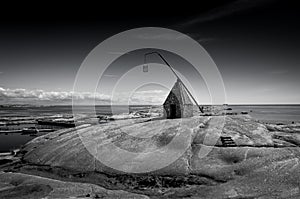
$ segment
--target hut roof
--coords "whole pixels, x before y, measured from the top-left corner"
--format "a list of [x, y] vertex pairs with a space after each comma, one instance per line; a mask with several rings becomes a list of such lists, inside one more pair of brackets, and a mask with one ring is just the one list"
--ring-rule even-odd
[[179, 103], [185, 105], [189, 104], [193, 105], [193, 104], [189, 96], [184, 87], [179, 79], [177, 79], [177, 80], [170, 92], [165, 101], [164, 104], [167, 103], [168, 99], [171, 98], [172, 95], [175, 95], [179, 101]]

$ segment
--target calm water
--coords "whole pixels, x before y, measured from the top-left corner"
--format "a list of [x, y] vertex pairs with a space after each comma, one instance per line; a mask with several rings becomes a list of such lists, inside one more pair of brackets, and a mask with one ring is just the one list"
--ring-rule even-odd
[[[233, 105], [235, 106], [230, 106], [234, 112], [248, 111], [250, 115], [254, 118], [263, 122], [268, 122], [277, 123], [281, 122], [283, 123], [300, 122], [300, 105], [274, 105], [270, 106], [262, 105], [253, 105], [241, 106]], [[72, 106], [53, 106], [49, 107], [11, 108], [0, 108], [0, 117], [27, 117], [61, 115], [72, 114]], [[14, 149], [18, 148], [22, 145], [34, 138], [34, 137], [28, 135], [14, 134], [0, 134], [0, 152], [5, 152]], [[101, 114], [110, 115], [112, 112], [110, 106], [96, 106], [96, 113]], [[128, 107], [124, 106], [120, 106], [113, 112], [118, 113], [128, 113]], [[86, 106], [82, 106], [78, 109], [83, 113], [89, 113], [90, 107]], [[130, 109], [145, 109], [145, 106], [134, 106]], [[37, 134], [42, 136], [42, 133]], [[29, 127], [30, 125], [23, 126]]]
[[[59, 114], [63, 115], [68, 114], [72, 114], [72, 106], [49, 106], [45, 107], [12, 107], [6, 108], [0, 107], [0, 117], [11, 116], [19, 117], [38, 116], [50, 116]], [[142, 108], [149, 107], [149, 106], [114, 106], [113, 112], [116, 114], [127, 113], [131, 110], [136, 109]], [[112, 114], [112, 110], [110, 106], [96, 106], [95, 109], [98, 116], [98, 114], [105, 115], [110, 115]], [[86, 113], [90, 113], [91, 107], [92, 106], [78, 106], [77, 109], [81, 113], [85, 114]]]
[[[12, 107], [6, 108], [0, 107], [0, 118], [15, 117], [33, 117], [42, 116], [65, 115], [72, 115], [72, 106], [50, 106], [48, 107]], [[0, 134], [0, 152], [6, 152], [18, 148], [29, 141], [35, 137], [28, 135], [21, 135], [21, 133], [15, 133], [11, 134]], [[128, 106], [116, 106], [113, 112], [116, 114], [127, 113], [131, 110], [144, 109], [149, 106], [131, 106], [129, 111]], [[38, 128], [50, 128], [59, 129], [62, 127], [46, 126], [38, 126], [34, 124], [22, 124], [20, 125], [9, 126], [9, 130], [16, 129], [21, 129], [27, 127], [31, 127], [35, 126]], [[111, 115], [112, 111], [110, 106], [96, 106], [96, 115]], [[80, 113], [86, 114], [90, 113], [91, 106], [80, 106], [76, 108], [80, 111]], [[37, 135], [39, 136], [46, 133], [38, 133]]]
[[254, 118], [258, 120], [263, 122], [278, 123], [285, 123], [300, 122], [300, 105], [247, 105], [241, 106], [236, 105], [232, 106], [228, 106], [230, 107], [236, 112], [247, 111]]
[[[14, 134], [10, 134], [4, 135], [6, 134], [0, 134], [0, 152], [7, 152], [12, 150], [15, 149], [19, 148], [26, 143], [34, 138], [36, 138], [35, 137], [28, 135], [22, 135], [18, 133], [12, 133]], [[44, 134], [46, 133], [38, 133], [37, 136], [39, 136]]]

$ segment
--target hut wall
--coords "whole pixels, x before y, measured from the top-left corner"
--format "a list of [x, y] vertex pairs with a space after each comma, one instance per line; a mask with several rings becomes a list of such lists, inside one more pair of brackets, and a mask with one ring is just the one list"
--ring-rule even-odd
[[193, 105], [191, 104], [185, 104], [184, 106], [183, 104], [182, 115], [183, 118], [189, 117], [193, 117]]

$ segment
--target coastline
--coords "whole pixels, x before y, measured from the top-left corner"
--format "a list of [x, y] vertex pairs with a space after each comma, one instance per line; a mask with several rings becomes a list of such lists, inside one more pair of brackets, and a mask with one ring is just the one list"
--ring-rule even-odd
[[[16, 132], [16, 138], [11, 138], [12, 139], [19, 139], [25, 141], [19, 141], [17, 145], [11, 149], [19, 148], [18, 144], [22, 142], [24, 144], [35, 137], [47, 133], [30, 134], [26, 137], [17, 135], [22, 135], [24, 129], [36, 127], [40, 132], [47, 131], [54, 131], [68, 127], [69, 128], [75, 125], [73, 122], [74, 119], [72, 114], [70, 114], [71, 106], [35, 106], [24, 105], [20, 106], [14, 105], [9, 105], [7, 110], [0, 110], [1, 115], [0, 120], [0, 130], [3, 142], [2, 147], [8, 144], [3, 141], [8, 138], [6, 135]], [[266, 125], [271, 124], [283, 125], [296, 123], [300, 122], [300, 105], [223, 105], [215, 110], [221, 112], [223, 108], [223, 114], [234, 115], [240, 114], [244, 112], [252, 117], [255, 121]], [[162, 116], [161, 106], [140, 105], [138, 106], [132, 106], [129, 113], [121, 113], [129, 107], [125, 106], [120, 106], [120, 113], [116, 115], [109, 114], [110, 110], [109, 106], [99, 106], [100, 108], [97, 112], [97, 118], [92, 118], [85, 110], [86, 106], [82, 106], [82, 114], [77, 116], [77, 124], [86, 124], [107, 123], [107, 122], [122, 119], [127, 119], [143, 117], [158, 117]], [[206, 116], [213, 115], [211, 111], [212, 106], [207, 106]], [[14, 115], [9, 114], [5, 114], [5, 112], [10, 111], [9, 106], [13, 107]], [[194, 115], [199, 115], [198, 109], [194, 106]], [[285, 110], [286, 106], [292, 108], [291, 114], [286, 112], [291, 110]], [[29, 108], [30, 110], [28, 115], [23, 115]], [[17, 109], [21, 107], [23, 109], [16, 112], [15, 108]], [[38, 125], [39, 121], [40, 121], [42, 125]], [[31, 139], [27, 137], [31, 135]], [[6, 151], [10, 150], [8, 147]]]

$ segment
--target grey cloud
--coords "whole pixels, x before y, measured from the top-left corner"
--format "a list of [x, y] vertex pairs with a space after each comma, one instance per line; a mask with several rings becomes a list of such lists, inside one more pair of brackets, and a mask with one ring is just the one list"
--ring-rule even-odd
[[270, 0], [238, 0], [226, 5], [216, 8], [204, 14], [203, 14], [196, 18], [182, 23], [177, 25], [177, 26], [182, 27], [184, 27], [196, 24], [214, 20], [219, 18], [223, 17], [239, 12], [256, 7], [260, 5], [272, 1]]
[[168, 93], [168, 91], [160, 90], [148, 90], [146, 91], [140, 91], [136, 92], [131, 96], [130, 101], [133, 104], [151, 104], [155, 105], [162, 104], [164, 101]]
[[116, 55], [121, 55], [130, 54], [127, 52], [108, 52], [109, 54]]
[[168, 91], [160, 90], [144, 90], [142, 91], [137, 91], [133, 93], [125, 92], [114, 93], [113, 95], [112, 102], [114, 104], [119, 104], [128, 105], [126, 104], [135, 105], [144, 104], [155, 105], [159, 105], [163, 103], [168, 93]]
[[143, 34], [137, 35], [135, 36], [140, 39], [151, 40], [182, 40], [187, 38], [183, 36], [178, 36], [178, 34], [165, 34], [167, 33], [161, 34], [154, 34], [156, 35], [150, 34], [146, 34], [147, 33]]
[[217, 40], [216, 38], [208, 37], [204, 37], [202, 34], [198, 33], [187, 33], [188, 37], [189, 36], [198, 42], [198, 43], [202, 44], [210, 42]]
[[105, 74], [102, 76], [114, 78], [116, 77], [120, 77], [118, 75], [106, 74]]

